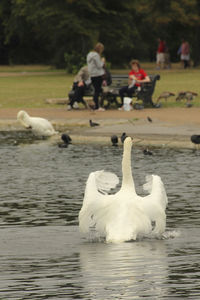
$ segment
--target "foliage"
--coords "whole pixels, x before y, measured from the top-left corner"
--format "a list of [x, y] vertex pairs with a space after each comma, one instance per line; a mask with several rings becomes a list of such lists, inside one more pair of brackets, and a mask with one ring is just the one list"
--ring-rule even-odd
[[86, 58], [84, 57], [79, 53], [74, 52], [72, 53], [65, 53], [64, 56], [66, 64], [66, 69], [68, 73], [76, 74], [82, 66], [86, 64]]
[[66, 54], [79, 53], [81, 57], [86, 57], [87, 52], [92, 48], [97, 41], [102, 41], [105, 45], [105, 55], [107, 60], [111, 62], [113, 66], [122, 66], [127, 65], [131, 58], [135, 58], [144, 59], [150, 61], [155, 60], [157, 44], [157, 38], [163, 36], [167, 43], [170, 50], [172, 61], [178, 60], [177, 51], [180, 41], [183, 36], [188, 40], [192, 48], [192, 57], [196, 65], [200, 62], [200, 21], [199, 17], [200, 9], [200, 2], [196, 0], [125, 0], [121, 1], [109, 0], [60, 0], [56, 1], [50, 0], [0, 0], [0, 64], [33, 63], [41, 63], [52, 64], [57, 67], [64, 67], [66, 60]]

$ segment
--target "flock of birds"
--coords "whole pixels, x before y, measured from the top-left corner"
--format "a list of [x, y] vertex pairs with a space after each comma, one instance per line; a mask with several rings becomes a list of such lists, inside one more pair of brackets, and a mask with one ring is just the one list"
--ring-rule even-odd
[[[191, 101], [198, 95], [196, 92], [188, 91], [182, 91], [178, 93], [177, 97], [176, 97], [176, 101], [186, 100], [186, 105], [187, 107], [191, 107], [192, 105]], [[174, 93], [166, 91], [162, 93], [157, 99], [157, 103], [159, 103], [161, 99], [165, 99], [166, 102], [167, 100], [167, 99], [173, 96], [176, 96]]]
[[[141, 197], [137, 195], [131, 169], [131, 158], [132, 140], [124, 131], [120, 137], [123, 146], [122, 169], [122, 182], [119, 191], [110, 195], [110, 190], [114, 189], [119, 184], [119, 178], [113, 173], [102, 170], [90, 173], [86, 183], [86, 185], [82, 207], [79, 213], [79, 224], [80, 230], [84, 233], [96, 232], [97, 236], [106, 240], [106, 242], [123, 242], [137, 239], [143, 237], [148, 237], [152, 236], [157, 238], [162, 237], [166, 226], [166, 215], [165, 211], [167, 206], [168, 201], [163, 182], [158, 175], [152, 175], [147, 178], [147, 182], [143, 186], [145, 191], [149, 193], [147, 196]], [[58, 133], [49, 121], [43, 118], [37, 117], [32, 117], [26, 112], [22, 110], [18, 112], [17, 119], [26, 129], [30, 129], [36, 135], [49, 137]], [[71, 137], [67, 134], [63, 133], [61, 136], [62, 143], [57, 144], [61, 148], [65, 148], [72, 143]], [[190, 140], [196, 145], [200, 145], [200, 135], [193, 135]], [[111, 135], [111, 142], [113, 146], [117, 146], [119, 140], [117, 135]], [[89, 126], [94, 127], [101, 125], [89, 119]], [[146, 156], [154, 154], [146, 148], [142, 151]], [[147, 116], [147, 120], [151, 123], [153, 122], [151, 118]]]

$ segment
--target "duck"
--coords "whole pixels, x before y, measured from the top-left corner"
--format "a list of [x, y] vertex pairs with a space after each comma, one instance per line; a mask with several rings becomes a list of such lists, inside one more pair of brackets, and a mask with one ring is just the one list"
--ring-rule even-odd
[[20, 111], [19, 111], [17, 115], [17, 119], [21, 124], [23, 126], [27, 129], [31, 129], [34, 135], [35, 134], [37, 136], [49, 137], [58, 133], [59, 132], [55, 131], [51, 123], [46, 119], [38, 117], [31, 117], [26, 111], [22, 110]]
[[123, 132], [120, 138], [122, 143], [123, 144], [127, 136], [125, 132]]
[[194, 144], [195, 148], [195, 149], [199, 149], [200, 143], [200, 135], [192, 135], [190, 138], [192, 143]]
[[200, 144], [200, 135], [192, 135], [191, 138], [192, 143], [197, 144], [195, 145]]
[[60, 148], [67, 148], [70, 143], [71, 145], [72, 140], [70, 136], [67, 134], [63, 134], [62, 133], [61, 138], [63, 142], [64, 143], [59, 143], [58, 146]]
[[111, 189], [115, 188], [119, 183], [119, 179], [116, 174], [102, 170], [91, 172], [87, 180], [85, 190], [82, 207], [79, 213], [79, 228], [81, 233], [88, 234], [95, 231], [98, 237], [103, 239], [108, 243], [120, 243], [128, 241], [133, 241], [145, 237], [152, 237], [161, 238], [166, 228], [166, 208], [168, 201], [164, 185], [159, 175], [151, 175], [147, 177], [147, 180], [143, 187], [149, 194], [143, 197], [137, 195], [132, 174], [131, 159], [132, 139], [128, 136], [124, 142], [123, 148], [122, 165], [122, 181], [120, 189], [115, 194], [110, 194]]
[[146, 155], [153, 155], [152, 151], [151, 151], [147, 148], [146, 147], [143, 151], [143, 154]]
[[112, 146], [118, 146], [118, 137], [116, 135], [112, 135], [111, 138]]

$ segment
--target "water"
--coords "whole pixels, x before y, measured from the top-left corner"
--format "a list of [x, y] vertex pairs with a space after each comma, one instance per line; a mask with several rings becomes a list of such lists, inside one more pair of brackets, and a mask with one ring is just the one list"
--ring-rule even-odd
[[29, 133], [1, 133], [0, 138], [0, 189], [0, 299], [5, 300], [12, 299], [16, 300], [21, 299], [80, 299], [84, 300], [135, 299], [200, 299], [200, 243], [199, 239], [200, 219], [199, 173], [200, 153], [187, 150], [153, 149], [154, 156], [144, 156], [141, 148], [133, 148], [132, 156], [133, 172], [138, 193], [142, 192], [145, 175], [154, 173], [161, 176], [166, 188], [169, 200], [169, 205], [167, 211], [167, 226], [166, 239], [161, 240], [149, 239], [130, 243], [116, 244], [107, 244], [88, 240], [81, 236], [78, 229], [78, 213], [81, 207], [85, 185], [88, 175], [92, 171], [103, 169], [115, 172], [121, 179], [121, 164], [122, 146], [118, 147], [95, 145], [71, 145], [66, 149], [59, 148], [54, 144], [42, 140], [33, 143]]

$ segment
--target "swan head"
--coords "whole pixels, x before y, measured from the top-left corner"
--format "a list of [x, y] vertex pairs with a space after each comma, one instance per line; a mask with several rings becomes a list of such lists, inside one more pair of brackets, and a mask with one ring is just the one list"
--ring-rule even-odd
[[125, 141], [124, 142], [124, 149], [131, 149], [132, 145], [132, 138], [130, 137], [126, 137]]
[[26, 127], [30, 125], [29, 122], [29, 117], [28, 113], [24, 112], [26, 111], [20, 110], [22, 111], [19, 111], [17, 115], [17, 119], [22, 125]]

